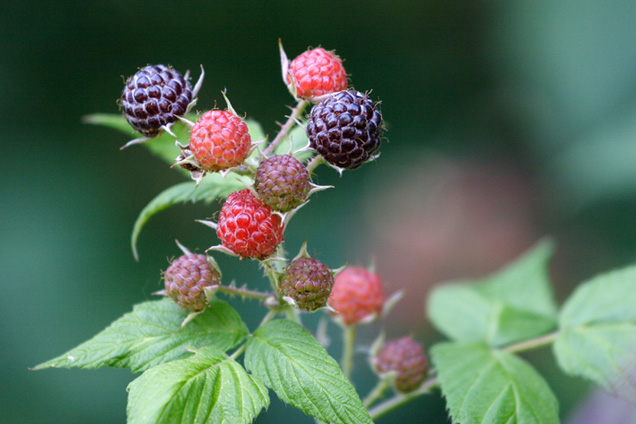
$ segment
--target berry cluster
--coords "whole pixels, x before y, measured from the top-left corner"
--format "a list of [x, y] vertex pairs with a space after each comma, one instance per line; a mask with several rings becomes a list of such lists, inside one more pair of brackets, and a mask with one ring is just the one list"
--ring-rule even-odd
[[[199, 221], [215, 229], [221, 244], [208, 249], [257, 260], [271, 281], [274, 292], [265, 296], [229, 285], [221, 286], [221, 273], [211, 256], [191, 252], [179, 245], [184, 254], [172, 262], [163, 275], [165, 289], [162, 293], [190, 312], [182, 326], [208, 306], [208, 299], [219, 291], [259, 298], [276, 313], [291, 307], [310, 312], [325, 309], [350, 333], [356, 325], [372, 321], [390, 309], [380, 278], [375, 272], [354, 265], [337, 272], [307, 253], [306, 242], [296, 257], [289, 262], [282, 247], [286, 224], [315, 191], [326, 188], [314, 184], [311, 179], [313, 170], [323, 162], [339, 170], [354, 169], [377, 157], [383, 134], [383, 118], [378, 106], [366, 93], [350, 88], [342, 60], [333, 52], [320, 48], [308, 49], [290, 62], [280, 45], [283, 81], [298, 103], [276, 137], [261, 150], [261, 141], [252, 140], [247, 123], [234, 109], [226, 97], [227, 110], [207, 110], [191, 122], [186, 115], [196, 100], [203, 74], [193, 89], [189, 82], [189, 72], [184, 77], [174, 69], [163, 65], [147, 66], [128, 79], [120, 100], [122, 112], [133, 128], [146, 137], [127, 143], [145, 142], [165, 131], [173, 135], [169, 127], [178, 120], [191, 127], [187, 145], [177, 144], [181, 151], [174, 164], [188, 170], [198, 185], [208, 173], [219, 173], [225, 178], [231, 173], [246, 182], [246, 188], [231, 193], [222, 205], [217, 222]], [[371, 360], [374, 370], [381, 375], [392, 373], [397, 391], [407, 393], [416, 389], [426, 376], [428, 365], [423, 349], [409, 337], [387, 343]], [[308, 145], [301, 149], [290, 140], [289, 152], [283, 153], [279, 147], [296, 124], [304, 126]], [[345, 345], [344, 357], [353, 358], [353, 350]], [[343, 371], [348, 374], [350, 367], [343, 358]], [[309, 104], [312, 110], [303, 117], [303, 111]]]
[[[292, 150], [287, 154], [274, 154], [277, 144], [286, 137], [308, 103], [314, 103], [305, 125], [310, 149], [319, 154], [321, 159], [339, 170], [356, 168], [373, 158], [379, 147], [383, 129], [382, 116], [377, 106], [366, 94], [348, 88], [347, 75], [341, 59], [333, 52], [320, 48], [308, 49], [289, 63], [281, 45], [281, 60], [284, 82], [298, 102], [293, 114], [276, 138], [255, 158], [247, 160], [259, 143], [253, 141], [245, 121], [236, 113], [227, 99], [228, 110], [208, 110], [192, 123], [184, 116], [196, 100], [202, 77], [193, 89], [189, 82], [189, 72], [185, 77], [170, 67], [162, 65], [148, 65], [128, 79], [121, 97], [122, 112], [132, 127], [147, 137], [129, 143], [145, 141], [165, 131], [171, 133], [170, 127], [177, 119], [191, 126], [189, 144], [176, 143], [182, 150], [175, 163], [189, 171], [197, 184], [209, 173], [221, 172], [225, 175], [230, 171], [253, 179], [252, 186], [229, 195], [222, 206], [217, 223], [201, 221], [215, 228], [222, 245], [211, 247], [241, 257], [266, 261], [274, 256], [283, 241], [285, 225], [295, 211], [307, 201], [310, 194], [322, 188], [311, 183], [311, 173], [321, 160], [300, 161]], [[276, 286], [280, 299], [285, 299], [301, 309], [312, 311], [326, 306], [334, 284], [334, 273], [318, 260], [309, 257], [305, 251], [283, 270], [278, 270], [280, 284]], [[337, 308], [345, 324], [349, 325], [380, 313], [385, 298], [378, 280], [350, 277], [360, 271], [351, 268], [338, 281], [348, 278], [354, 282], [339, 283], [331, 301]], [[219, 274], [213, 269], [197, 274], [192, 271], [192, 264], [205, 265], [205, 255], [190, 254], [176, 260], [165, 273], [166, 293], [181, 306], [192, 311], [204, 309], [206, 302], [200, 296], [201, 288], [207, 284], [218, 285]], [[368, 290], [363, 287], [362, 280], [368, 280]], [[358, 296], [364, 291], [368, 296]]]

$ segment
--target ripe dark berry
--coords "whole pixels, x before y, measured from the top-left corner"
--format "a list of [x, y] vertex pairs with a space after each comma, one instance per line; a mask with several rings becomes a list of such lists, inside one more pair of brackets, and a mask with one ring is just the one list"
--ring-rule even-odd
[[221, 210], [217, 227], [217, 234], [223, 245], [238, 256], [245, 257], [263, 259], [271, 255], [283, 240], [283, 228], [280, 216], [272, 213], [271, 209], [260, 200], [248, 189], [232, 193], [228, 197]]
[[414, 391], [419, 387], [426, 377], [428, 372], [428, 360], [421, 345], [409, 337], [404, 337], [399, 339], [387, 342], [372, 360], [373, 365], [376, 372], [381, 375], [392, 371], [396, 372], [395, 387], [398, 392], [403, 393], [408, 393]]
[[316, 48], [304, 52], [291, 62], [286, 80], [288, 86], [291, 86], [293, 77], [297, 97], [303, 99], [309, 99], [344, 90], [347, 88], [347, 84], [346, 73], [341, 60], [335, 53], [326, 50], [322, 48]]
[[338, 312], [337, 316], [341, 317], [343, 321], [346, 325], [350, 325], [355, 324], [372, 315], [380, 315], [386, 298], [380, 278], [377, 274], [362, 267], [356, 267], [352, 266], [346, 268], [336, 275], [334, 286], [329, 299], [330, 306]]
[[358, 167], [364, 162], [370, 159], [380, 146], [380, 138], [382, 134], [382, 116], [376, 105], [365, 94], [352, 90], [346, 90], [332, 95], [313, 107], [310, 114], [310, 119], [307, 125], [307, 133], [311, 147], [321, 154], [328, 163], [341, 168], [354, 169]]
[[204, 288], [220, 284], [220, 274], [210, 263], [206, 255], [189, 253], [185, 254], [174, 260], [165, 272], [163, 276], [165, 283], [166, 295], [173, 299], [180, 307], [196, 312], [203, 310], [207, 305], [207, 299]]
[[274, 210], [285, 212], [289, 211], [303, 203], [306, 199], [310, 189], [309, 178], [309, 173], [303, 164], [291, 155], [277, 155], [269, 158], [261, 162], [257, 171], [254, 184], [254, 187], [260, 199]]
[[177, 71], [164, 65], [150, 65], [141, 69], [127, 80], [120, 99], [122, 112], [132, 127], [147, 137], [155, 137], [159, 132], [161, 127], [176, 121], [176, 116], [183, 116], [186, 112], [188, 106], [192, 99], [192, 88], [189, 82]]
[[251, 145], [251, 138], [248, 132], [248, 127], [239, 117], [228, 111], [212, 110], [204, 113], [194, 125], [191, 132], [189, 147], [202, 169], [209, 172], [219, 171], [240, 165], [248, 156]]
[[331, 270], [324, 264], [316, 259], [300, 257], [292, 261], [287, 267], [283, 278], [279, 286], [279, 291], [282, 296], [291, 297], [299, 308], [309, 311], [313, 311], [326, 305], [328, 299], [334, 282], [333, 276]]

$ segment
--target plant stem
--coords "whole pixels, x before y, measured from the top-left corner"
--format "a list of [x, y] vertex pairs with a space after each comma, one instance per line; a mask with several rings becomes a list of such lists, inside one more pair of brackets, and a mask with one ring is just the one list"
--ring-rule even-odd
[[263, 319], [262, 320], [258, 327], [261, 327], [275, 317], [279, 312], [278, 310], [274, 309], [270, 309]]
[[364, 398], [363, 404], [367, 409], [383, 396], [387, 389], [390, 388], [390, 381], [385, 378], [381, 378], [378, 382], [374, 389]]
[[558, 334], [558, 330], [551, 333], [532, 339], [523, 341], [513, 344], [506, 346], [503, 350], [513, 353], [521, 352], [539, 348], [551, 344], [555, 339]]
[[288, 304], [284, 311], [288, 319], [302, 325], [302, 323], [297, 309]]
[[343, 331], [343, 352], [341, 362], [343, 372], [347, 379], [350, 379], [353, 364], [353, 360], [355, 340], [355, 325], [345, 325]]
[[422, 385], [416, 391], [406, 394], [401, 394], [399, 393], [383, 402], [368, 410], [369, 414], [374, 421], [389, 412], [405, 404], [419, 396], [429, 393], [432, 388], [438, 385], [438, 381], [437, 377], [431, 377], [422, 383]]
[[244, 352], [246, 348], [246, 344], [244, 342], [238, 349], [229, 356], [230, 359], [235, 360]]
[[315, 169], [316, 168], [321, 164], [323, 163], [323, 157], [320, 155], [316, 155], [307, 163], [306, 167], [310, 175], [311, 174], [312, 174]]
[[219, 286], [218, 289], [219, 292], [226, 293], [232, 295], [236, 295], [240, 296], [244, 298], [256, 299], [260, 301], [264, 301], [272, 294], [268, 293], [264, 293], [243, 288], [239, 288], [231, 286]]
[[284, 139], [286, 138], [289, 132], [294, 126], [296, 123], [296, 121], [308, 103], [307, 101], [301, 99], [293, 109], [286, 122], [283, 124], [281, 129], [277, 135], [271, 143], [267, 147], [264, 151], [264, 155], [268, 156], [273, 153], [278, 144]]

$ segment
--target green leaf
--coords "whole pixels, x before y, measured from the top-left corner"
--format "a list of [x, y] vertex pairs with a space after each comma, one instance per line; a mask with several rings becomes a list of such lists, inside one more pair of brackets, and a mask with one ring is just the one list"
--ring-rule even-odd
[[236, 311], [226, 303], [217, 300], [212, 302], [209, 307], [181, 330], [178, 328], [189, 313], [179, 307], [169, 298], [145, 302], [134, 306], [133, 311], [124, 315], [91, 339], [60, 356], [37, 366], [35, 370], [53, 367], [92, 369], [109, 366], [119, 368], [129, 367], [134, 372], [141, 372], [161, 363], [181, 358], [187, 354], [184, 348], [188, 346], [200, 347], [211, 346], [223, 351], [233, 348], [246, 338], [249, 331]]
[[566, 373], [591, 380], [609, 391], [632, 401], [636, 401], [636, 265], [597, 276], [582, 284], [565, 303], [559, 317], [559, 330], [553, 348], [559, 364]]
[[253, 335], [248, 338], [245, 357], [246, 368], [262, 381], [265, 385], [275, 391], [281, 400], [322, 421], [326, 422], [359, 424], [372, 422], [355, 389], [343, 374], [338, 364], [309, 332], [297, 323], [287, 320], [277, 320], [269, 322], [255, 331]]
[[[305, 130], [306, 129], [299, 125], [293, 128], [288, 135], [276, 148], [274, 153], [277, 155], [286, 154], [290, 153], [290, 143], [293, 143], [292, 151], [296, 152], [300, 149], [306, 147], [309, 143]], [[313, 153], [310, 151], [304, 151], [294, 154], [294, 155], [298, 160], [303, 161], [309, 158]]]
[[[185, 145], [189, 144], [189, 138], [190, 128], [179, 120], [171, 127], [171, 131], [179, 138], [176, 139], [171, 135], [165, 132], [158, 136], [140, 144], [147, 148], [156, 155], [168, 163], [173, 164], [176, 158], [180, 154], [180, 150], [175, 143], [176, 140]], [[91, 124], [105, 126], [114, 129], [123, 133], [130, 137], [128, 141], [132, 139], [144, 137], [143, 135], [133, 130], [132, 128], [121, 114], [109, 114], [99, 113], [85, 116], [83, 122]], [[190, 120], [196, 119], [196, 115], [188, 115], [186, 118]], [[174, 169], [181, 169], [178, 166]]]
[[553, 330], [556, 326], [557, 311], [547, 270], [552, 251], [552, 245], [548, 242], [541, 242], [531, 250], [515, 261], [493, 275], [481, 281], [446, 284], [435, 289], [428, 300], [428, 312], [429, 318], [438, 330], [454, 341], [482, 342], [495, 347], [538, 336]]
[[140, 213], [133, 227], [131, 238], [131, 246], [135, 259], [139, 259], [137, 248], [138, 237], [142, 229], [147, 222], [153, 215], [178, 203], [205, 201], [209, 203], [218, 198], [222, 198], [226, 197], [233, 192], [244, 188], [252, 182], [246, 177], [240, 177], [235, 174], [231, 173], [224, 178], [218, 173], [207, 175], [201, 182], [197, 188], [195, 181], [180, 183], [163, 191], [152, 200]]
[[189, 358], [162, 364], [147, 371], [129, 385], [129, 392], [127, 412], [128, 416], [128, 424], [192, 423], [209, 424], [232, 424], [251, 423], [263, 408], [267, 409], [269, 402], [268, 392], [262, 383], [247, 373], [242, 366], [222, 352], [213, 348], [202, 348]]
[[480, 423], [540, 423], [545, 424], [558, 423], [558, 403], [554, 395], [542, 377], [527, 363], [511, 353], [499, 350], [492, 351], [483, 345], [464, 343], [442, 343], [434, 346], [431, 350], [432, 359], [437, 371], [441, 389], [454, 422], [463, 424]]

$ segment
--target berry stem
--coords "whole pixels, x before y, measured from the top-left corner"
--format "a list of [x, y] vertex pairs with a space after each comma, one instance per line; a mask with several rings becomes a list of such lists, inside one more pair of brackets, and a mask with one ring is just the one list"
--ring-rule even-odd
[[345, 376], [350, 380], [353, 364], [353, 360], [355, 340], [355, 325], [345, 325], [343, 333], [343, 352], [341, 362], [342, 369]]
[[422, 384], [416, 391], [406, 394], [401, 394], [399, 393], [383, 402], [368, 410], [369, 414], [374, 421], [389, 412], [405, 404], [419, 396], [429, 393], [433, 387], [438, 386], [438, 381], [437, 377], [431, 377], [422, 383]]
[[279, 310], [275, 309], [270, 309], [266, 315], [264, 317], [260, 323], [258, 327], [260, 327], [264, 325], [275, 317], [279, 312]]
[[297, 323], [301, 325], [303, 325], [302, 324], [298, 310], [290, 305], [288, 305], [288, 306], [285, 310], [286, 315], [289, 320]]
[[324, 162], [323, 157], [320, 155], [316, 155], [318, 156], [315, 156], [308, 162], [306, 166], [307, 170], [309, 172], [310, 176], [316, 168], [321, 164]]
[[232, 286], [222, 286], [218, 285], [218, 291], [224, 293], [232, 295], [237, 295], [244, 298], [255, 299], [260, 301], [264, 301], [271, 296], [271, 293], [265, 293], [252, 290], [249, 290], [245, 288], [239, 288]]
[[289, 132], [294, 126], [296, 122], [300, 115], [307, 105], [308, 103], [307, 101], [301, 99], [293, 109], [291, 115], [289, 115], [287, 121], [283, 125], [281, 129], [277, 135], [271, 143], [267, 147], [264, 151], [264, 155], [268, 156], [272, 154], [279, 143], [286, 138]]
[[244, 352], [246, 348], [246, 344], [244, 343], [228, 357], [231, 358], [229, 359], [235, 360]]
[[386, 378], [381, 378], [378, 382], [374, 389], [364, 398], [363, 404], [367, 409], [382, 397], [388, 388], [392, 387], [390, 381]]

